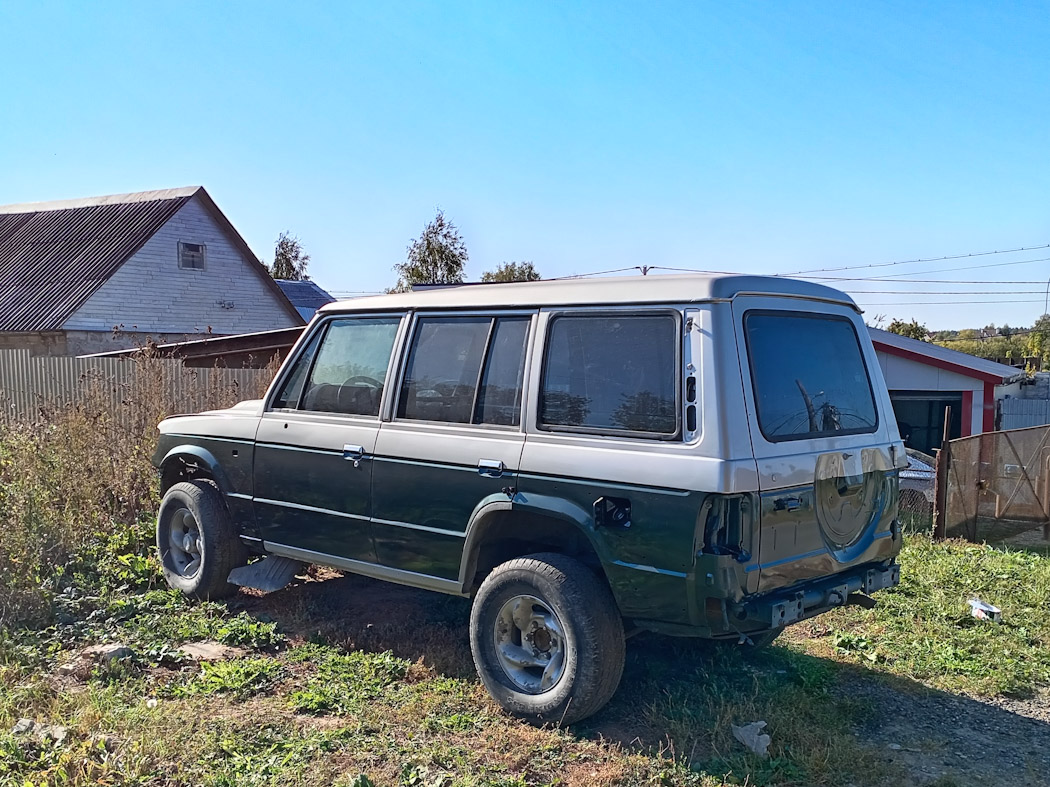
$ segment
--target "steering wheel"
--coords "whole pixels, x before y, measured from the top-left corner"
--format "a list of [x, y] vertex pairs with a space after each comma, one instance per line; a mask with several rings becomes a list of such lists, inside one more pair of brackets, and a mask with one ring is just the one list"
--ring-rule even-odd
[[357, 375], [346, 379], [343, 383], [343, 386], [348, 386], [363, 383], [376, 389], [380, 389], [383, 387], [383, 383], [371, 377], [363, 375]]

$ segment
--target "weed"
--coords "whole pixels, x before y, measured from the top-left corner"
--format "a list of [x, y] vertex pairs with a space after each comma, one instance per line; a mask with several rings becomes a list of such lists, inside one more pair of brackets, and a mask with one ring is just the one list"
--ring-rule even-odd
[[305, 688], [292, 693], [288, 703], [296, 712], [313, 714], [334, 713], [349, 713], [360, 708], [362, 703], [382, 694], [387, 687], [405, 677], [409, 664], [392, 656], [389, 652], [374, 654], [357, 651], [344, 654], [308, 645], [291, 652], [290, 657], [296, 661], [311, 661], [316, 663], [316, 672], [309, 680]]
[[266, 658], [246, 658], [235, 660], [203, 663], [199, 674], [186, 683], [172, 687], [170, 691], [172, 696], [181, 697], [200, 695], [231, 694], [239, 699], [244, 699], [271, 687], [285, 674], [279, 662]]

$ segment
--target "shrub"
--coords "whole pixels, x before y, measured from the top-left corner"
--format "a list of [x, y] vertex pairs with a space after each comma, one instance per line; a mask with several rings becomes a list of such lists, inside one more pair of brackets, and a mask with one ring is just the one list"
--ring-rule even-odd
[[[64, 582], [65, 568], [77, 554], [81, 564], [123, 556], [126, 564], [117, 568], [133, 585], [150, 574], [143, 541], [149, 539], [149, 528], [132, 528], [138, 519], [157, 510], [157, 476], [150, 462], [156, 443], [157, 423], [169, 414], [226, 407], [260, 392], [242, 390], [221, 370], [215, 370], [204, 379], [196, 372], [158, 355], [148, 346], [131, 361], [134, 365], [124, 384], [92, 374], [81, 379], [75, 402], [44, 405], [32, 421], [0, 425], [0, 625], [47, 618], [53, 596]], [[93, 573], [82, 565], [76, 574], [82, 578]], [[102, 574], [113, 574], [108, 564]]]

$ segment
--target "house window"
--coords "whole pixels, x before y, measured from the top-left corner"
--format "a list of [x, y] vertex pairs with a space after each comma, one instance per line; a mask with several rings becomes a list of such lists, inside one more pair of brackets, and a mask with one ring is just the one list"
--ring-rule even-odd
[[204, 270], [206, 266], [206, 246], [202, 244], [178, 242], [178, 253], [179, 267], [183, 269]]

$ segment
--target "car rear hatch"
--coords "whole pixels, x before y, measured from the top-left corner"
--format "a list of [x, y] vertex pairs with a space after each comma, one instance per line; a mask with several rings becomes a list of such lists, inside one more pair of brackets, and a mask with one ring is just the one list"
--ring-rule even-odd
[[837, 574], [857, 565], [891, 558], [899, 549], [899, 539], [894, 537], [897, 500], [896, 466], [905, 462], [885, 385], [867, 331], [857, 312], [849, 305], [770, 296], [742, 296], [733, 301], [751, 441], [758, 469], [760, 495], [759, 560], [750, 568], [759, 572], [758, 590], [763, 593], [797, 583]]

